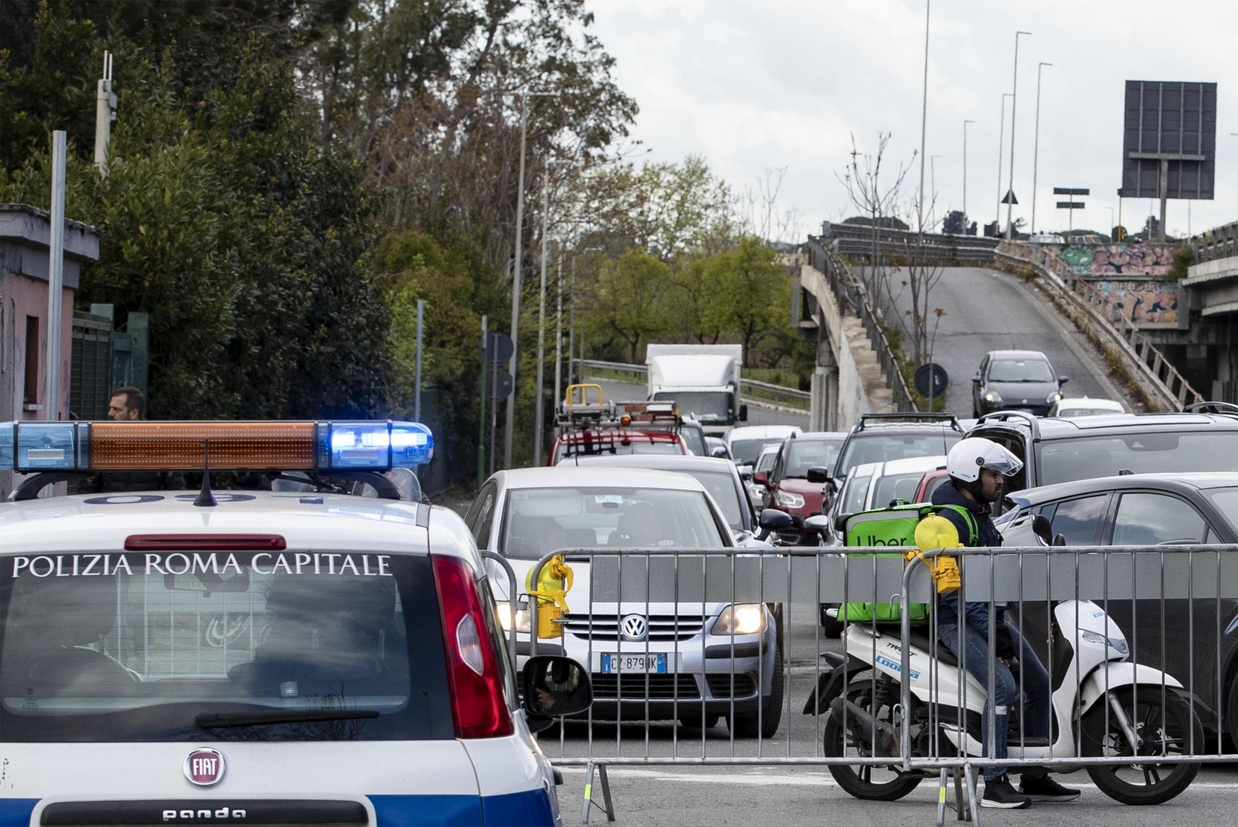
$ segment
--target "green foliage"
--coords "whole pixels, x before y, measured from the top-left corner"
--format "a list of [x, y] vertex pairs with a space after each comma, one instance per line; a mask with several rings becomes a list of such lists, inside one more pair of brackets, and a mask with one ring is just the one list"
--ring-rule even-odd
[[1188, 268], [1195, 262], [1195, 249], [1186, 243], [1175, 248], [1173, 256], [1173, 264], [1167, 275], [1167, 281], [1176, 282], [1188, 277], [1189, 272]]
[[654, 256], [638, 248], [630, 248], [618, 257], [604, 262], [598, 275], [589, 303], [589, 311], [586, 319], [591, 335], [618, 339], [624, 349], [624, 356], [631, 362], [637, 362], [640, 345], [669, 329], [664, 301], [667, 297], [671, 271], [669, 266]]

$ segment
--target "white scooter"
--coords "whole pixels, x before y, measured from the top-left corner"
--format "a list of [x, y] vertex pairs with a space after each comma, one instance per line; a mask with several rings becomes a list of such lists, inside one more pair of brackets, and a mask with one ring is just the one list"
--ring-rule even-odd
[[[1191, 754], [1203, 747], [1203, 729], [1179, 681], [1159, 670], [1129, 662], [1129, 648], [1123, 633], [1096, 603], [1069, 599], [1053, 609], [1051, 681], [1051, 738], [1041, 739], [1020, 736], [1018, 702], [1011, 710], [1007, 757], [1051, 762], [1055, 770], [1070, 769], [1061, 762], [1078, 757], [1131, 757], [1120, 765], [1086, 765], [1093, 782], [1108, 796], [1125, 804], [1160, 804], [1180, 794], [1195, 778], [1199, 764], [1156, 762], [1155, 757]], [[823, 728], [825, 756], [887, 756], [896, 760], [889, 766], [833, 765], [829, 769], [842, 788], [859, 799], [892, 801], [909, 794], [929, 773], [900, 770], [900, 683], [904, 666], [899, 625], [848, 624], [844, 637], [846, 658], [830, 652], [822, 656], [831, 664], [804, 708], [804, 714], [828, 714]], [[934, 649], [928, 627], [912, 627], [907, 674], [911, 677], [910, 748], [911, 756], [983, 756], [986, 734], [980, 722], [988, 693], [985, 685], [966, 672], [965, 690], [959, 692], [957, 659], [939, 642]]]

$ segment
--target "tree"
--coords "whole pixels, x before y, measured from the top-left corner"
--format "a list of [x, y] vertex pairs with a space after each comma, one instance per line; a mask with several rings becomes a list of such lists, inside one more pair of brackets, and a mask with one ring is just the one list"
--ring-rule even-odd
[[968, 224], [966, 215], [960, 211], [956, 210], [952, 210], [947, 215], [943, 222], [942, 232], [946, 234], [950, 234], [961, 235], [966, 234]]
[[626, 350], [626, 356], [632, 364], [637, 362], [640, 345], [668, 328], [662, 301], [670, 279], [670, 267], [656, 257], [638, 248], [631, 248], [615, 259], [606, 260], [602, 265], [587, 301], [589, 313], [587, 322], [595, 335], [617, 337]]
[[750, 366], [756, 363], [754, 350], [769, 336], [778, 319], [789, 315], [790, 303], [789, 276], [772, 251], [753, 236], [743, 237], [733, 250], [715, 256], [705, 266], [714, 271], [713, 278], [724, 301], [726, 328], [735, 332], [743, 344], [746, 363]]

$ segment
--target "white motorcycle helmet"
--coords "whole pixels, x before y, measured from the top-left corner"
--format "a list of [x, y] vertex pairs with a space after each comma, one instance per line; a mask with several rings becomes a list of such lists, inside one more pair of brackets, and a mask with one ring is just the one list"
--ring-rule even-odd
[[949, 476], [966, 486], [977, 483], [980, 477], [980, 470], [984, 468], [994, 471], [1008, 478], [1018, 473], [1023, 467], [1023, 462], [1008, 450], [988, 439], [977, 437], [962, 439], [952, 447], [947, 456], [946, 469]]

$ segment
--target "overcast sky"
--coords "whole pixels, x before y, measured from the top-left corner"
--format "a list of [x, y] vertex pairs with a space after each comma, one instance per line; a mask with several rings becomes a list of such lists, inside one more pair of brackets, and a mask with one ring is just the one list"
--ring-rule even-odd
[[[820, 222], [855, 214], [836, 175], [846, 168], [852, 133], [862, 150], [875, 149], [878, 132], [892, 132], [889, 158], [908, 162], [919, 147], [925, 16], [925, 0], [591, 0], [597, 36], [617, 60], [617, 81], [641, 106], [633, 135], [653, 150], [645, 157], [672, 162], [697, 153], [737, 188], [757, 182], [767, 168], [788, 167], [779, 202], [803, 214], [803, 232], [819, 232]], [[1238, 5], [1217, 0], [1024, 0], [932, 0], [928, 86], [927, 155], [938, 155], [934, 166], [938, 208], [960, 209], [963, 202], [963, 121], [969, 118], [967, 149], [967, 208], [974, 221], [992, 222], [997, 210], [998, 132], [1003, 92], [1012, 91], [1015, 31], [1032, 32], [1020, 38], [1014, 169], [1015, 215], [1031, 220], [1037, 65], [1045, 61], [1041, 94], [1036, 229], [1066, 228], [1066, 210], [1056, 210], [1053, 186], [1090, 187], [1087, 209], [1075, 211], [1074, 226], [1107, 230], [1120, 181], [1124, 81], [1128, 79], [1218, 82], [1216, 201], [1169, 201], [1167, 230], [1176, 235], [1192, 232], [1238, 219], [1238, 136], [1238, 84], [1230, 81], [1238, 56]], [[1123, 199], [1122, 222], [1135, 232], [1150, 212], [1149, 200]], [[1007, 105], [1002, 187], [1008, 184], [1010, 109]], [[907, 178], [907, 199], [914, 197], [918, 169]]]

